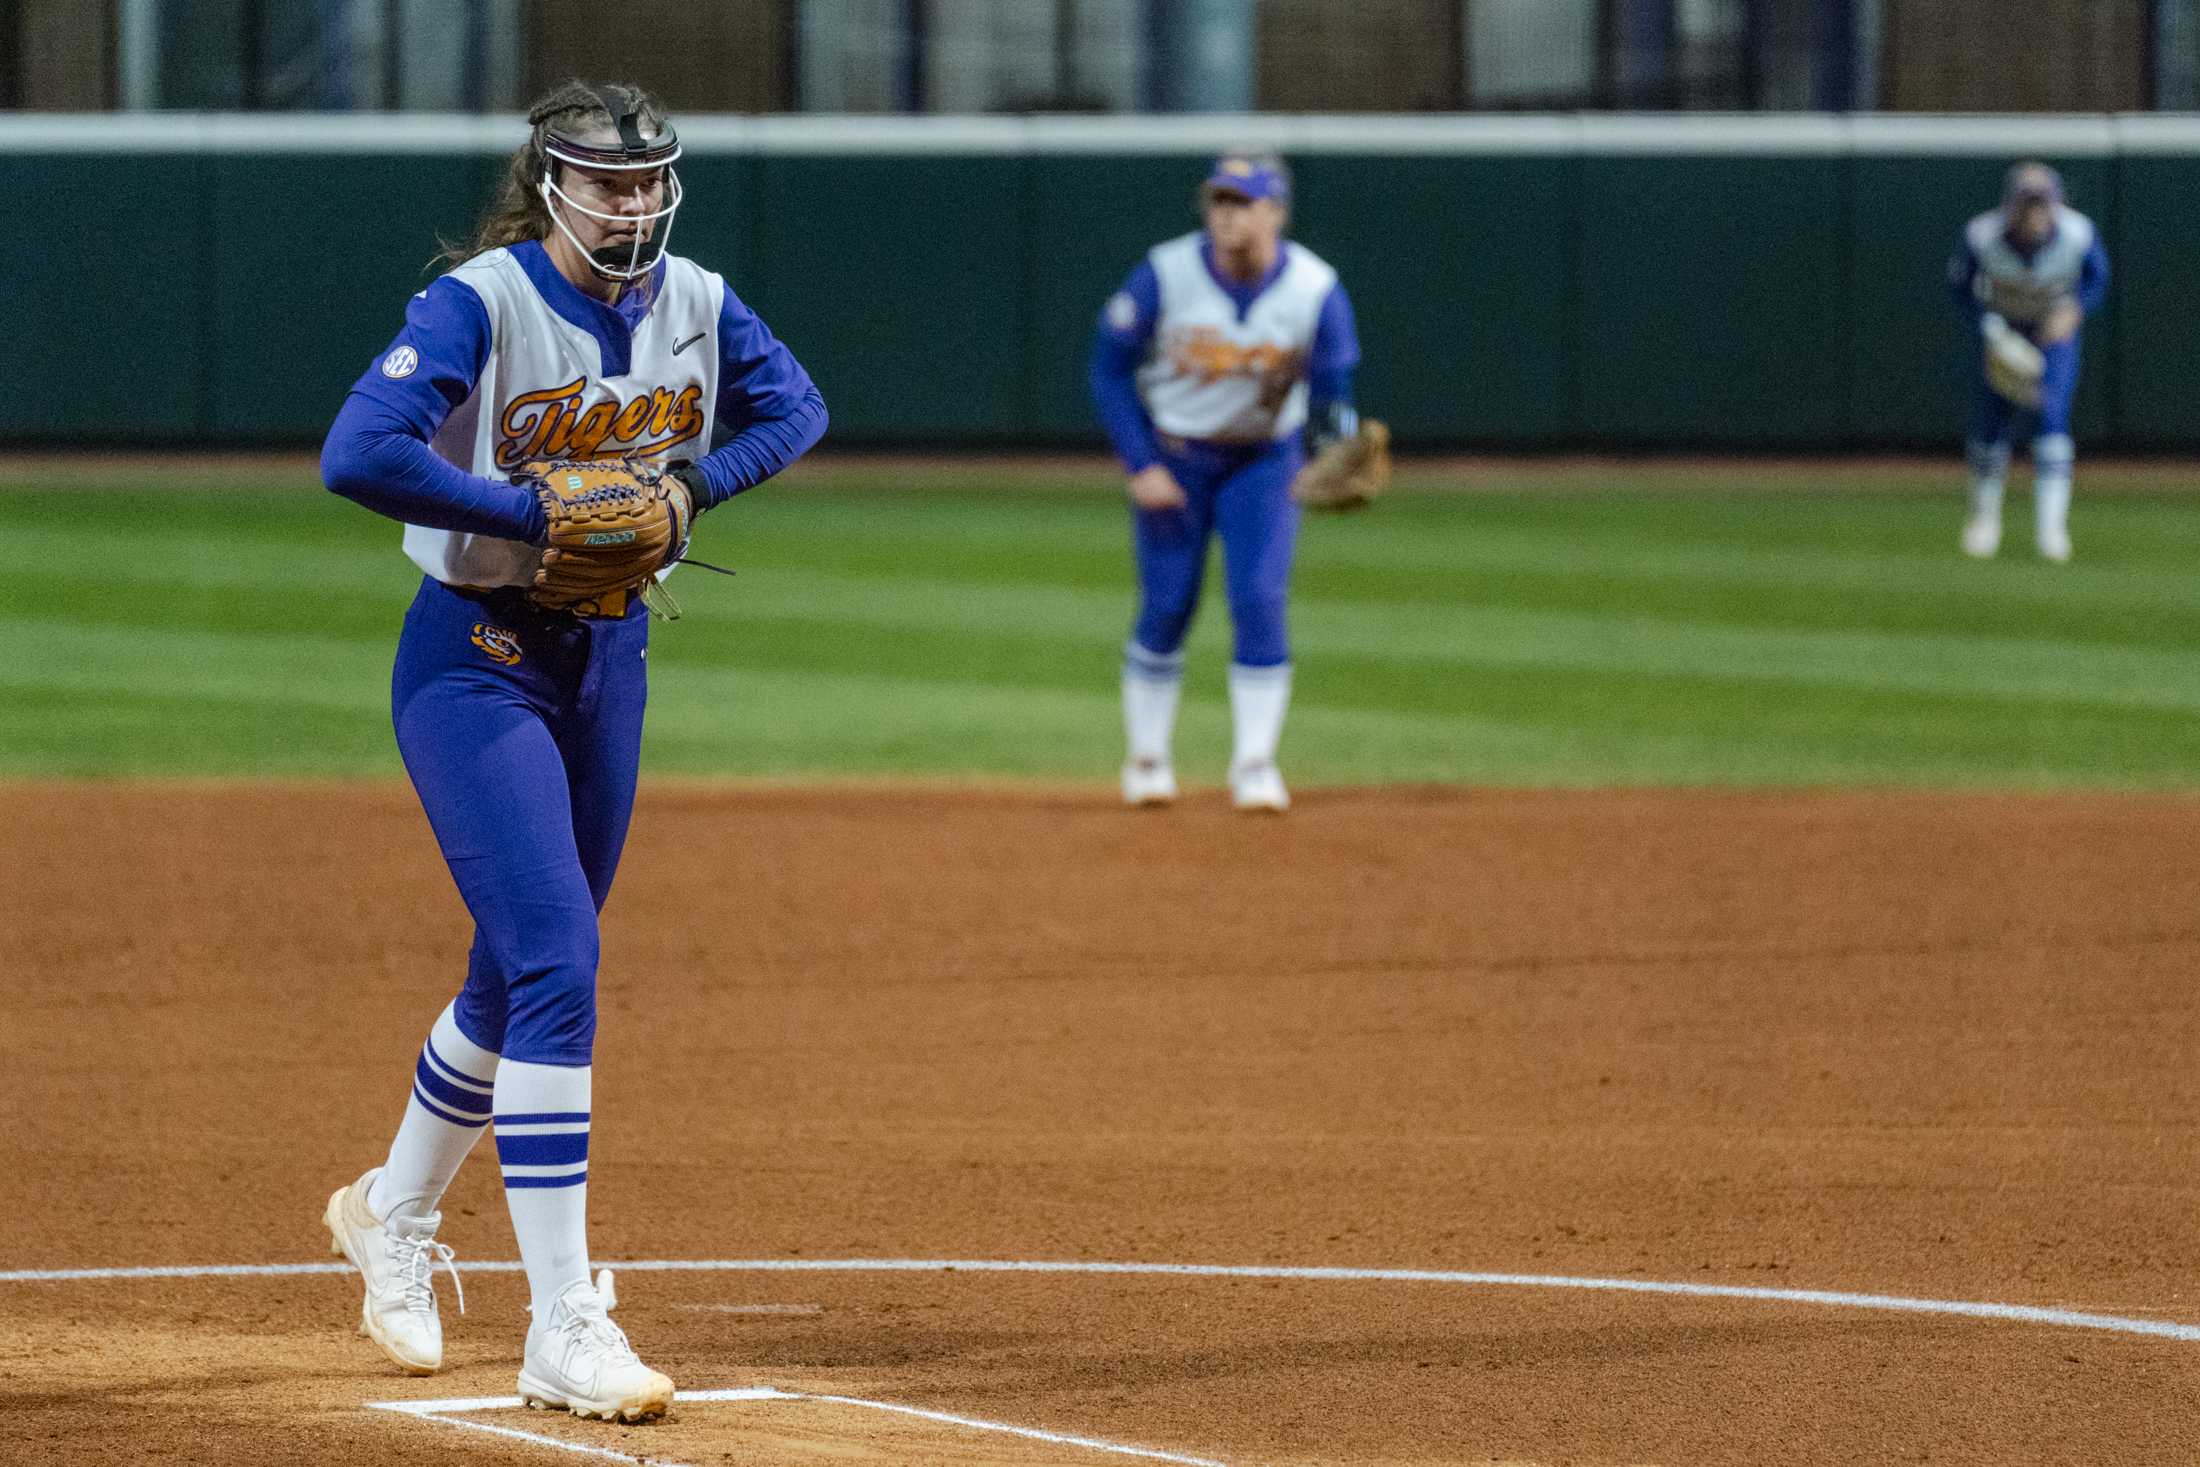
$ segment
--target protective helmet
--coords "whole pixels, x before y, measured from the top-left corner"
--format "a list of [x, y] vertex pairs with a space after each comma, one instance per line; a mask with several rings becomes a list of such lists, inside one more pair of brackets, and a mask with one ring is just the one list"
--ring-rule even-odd
[[[617, 87], [592, 88], [618, 133], [616, 143], [591, 142], [543, 123], [539, 140], [544, 162], [538, 188], [552, 221], [602, 278], [629, 282], [648, 274], [662, 255], [684, 192], [672, 164], [682, 153], [674, 128], [666, 121], [652, 137], [642, 135], [641, 94]], [[666, 169], [665, 206], [652, 213], [632, 216], [608, 214], [582, 206], [562, 189], [556, 177], [560, 163], [611, 172]], [[636, 236], [631, 245], [612, 245], [590, 252], [560, 213], [560, 205], [601, 222], [636, 226]]]

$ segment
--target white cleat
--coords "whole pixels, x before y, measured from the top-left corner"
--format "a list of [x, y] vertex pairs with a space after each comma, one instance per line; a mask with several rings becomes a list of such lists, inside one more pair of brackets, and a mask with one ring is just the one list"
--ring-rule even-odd
[[2036, 539], [2038, 553], [2043, 559], [2056, 564], [2068, 563], [2072, 555], [2072, 545], [2067, 526], [2048, 526], [2039, 528]]
[[391, 1361], [412, 1375], [431, 1375], [443, 1362], [443, 1338], [433, 1286], [433, 1270], [438, 1263], [450, 1271], [464, 1312], [463, 1295], [449, 1247], [434, 1241], [441, 1214], [397, 1219], [390, 1225], [372, 1215], [366, 1200], [379, 1167], [332, 1194], [323, 1218], [331, 1233], [331, 1251], [346, 1258], [361, 1272], [365, 1288], [358, 1332], [374, 1341]]
[[1122, 793], [1125, 804], [1135, 808], [1165, 806], [1174, 802], [1179, 794], [1172, 766], [1164, 760], [1138, 759], [1124, 765], [1122, 771]]
[[2002, 532], [1999, 515], [1972, 515], [1965, 523], [1960, 540], [1965, 555], [1980, 559], [1991, 559], [1998, 553]]
[[1238, 811], [1283, 812], [1289, 808], [1290, 798], [1277, 767], [1271, 760], [1234, 765], [1231, 771], [1232, 804]]
[[674, 1385], [668, 1377], [642, 1364], [623, 1333], [607, 1316], [615, 1298], [611, 1270], [600, 1271], [594, 1285], [582, 1279], [567, 1287], [552, 1304], [546, 1318], [537, 1318], [530, 1327], [517, 1389], [525, 1405], [539, 1409], [566, 1409], [577, 1417], [636, 1422], [662, 1417], [674, 1399]]

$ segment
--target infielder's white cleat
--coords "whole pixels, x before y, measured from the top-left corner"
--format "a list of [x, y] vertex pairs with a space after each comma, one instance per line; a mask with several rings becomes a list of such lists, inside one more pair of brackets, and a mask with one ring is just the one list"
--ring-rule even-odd
[[1271, 760], [1234, 765], [1231, 771], [1232, 804], [1238, 811], [1282, 812], [1289, 808], [1289, 796], [1277, 766]]
[[365, 1285], [359, 1333], [373, 1340], [391, 1361], [412, 1375], [429, 1375], [439, 1369], [443, 1359], [443, 1338], [433, 1286], [433, 1270], [440, 1262], [452, 1275], [464, 1313], [463, 1295], [449, 1247], [434, 1241], [441, 1214], [385, 1222], [373, 1216], [366, 1201], [379, 1167], [332, 1194], [323, 1218], [331, 1233], [331, 1251], [346, 1258], [360, 1271]]
[[2036, 538], [2037, 549], [2040, 556], [2047, 561], [2059, 564], [2068, 562], [2072, 554], [2072, 545], [2067, 526], [2047, 526], [2039, 528]]
[[1999, 515], [1972, 515], [1966, 522], [1962, 532], [1961, 543], [1964, 553], [1974, 558], [1985, 559], [1994, 557], [1998, 551], [2003, 531]]
[[1174, 802], [1179, 792], [1172, 766], [1167, 761], [1152, 759], [1138, 759], [1125, 764], [1122, 770], [1122, 792], [1125, 803], [1133, 807], [1165, 806]]
[[528, 1333], [517, 1389], [525, 1405], [539, 1409], [566, 1409], [578, 1417], [637, 1422], [663, 1416], [674, 1398], [671, 1379], [642, 1364], [622, 1331], [608, 1319], [608, 1309], [615, 1300], [611, 1270], [599, 1271], [594, 1286], [584, 1279], [567, 1287], [552, 1304], [546, 1318], [536, 1318]]

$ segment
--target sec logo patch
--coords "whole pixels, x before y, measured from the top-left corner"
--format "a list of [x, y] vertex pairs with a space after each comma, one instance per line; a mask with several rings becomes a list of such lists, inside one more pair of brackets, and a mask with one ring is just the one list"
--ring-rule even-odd
[[507, 630], [482, 623], [474, 623], [470, 642], [493, 660], [505, 666], [516, 666], [522, 659], [522, 651], [516, 635]]
[[1108, 324], [1115, 330], [1127, 331], [1138, 325], [1139, 309], [1137, 301], [1127, 292], [1117, 292], [1108, 300], [1105, 313]]
[[417, 350], [409, 346], [400, 346], [390, 352], [381, 364], [381, 371], [386, 377], [401, 379], [412, 375], [417, 368], [419, 361]]

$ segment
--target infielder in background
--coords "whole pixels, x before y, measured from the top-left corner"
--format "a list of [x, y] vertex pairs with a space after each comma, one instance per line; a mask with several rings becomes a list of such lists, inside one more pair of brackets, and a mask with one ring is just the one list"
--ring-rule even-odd
[[[525, 465], [556, 459], [652, 465], [653, 508], [679, 502], [679, 523], [771, 477], [819, 440], [827, 414], [806, 372], [717, 275], [664, 249], [680, 199], [677, 139], [656, 101], [637, 89], [564, 84], [531, 108], [532, 131], [463, 259], [410, 301], [403, 330], [351, 390], [325, 442], [322, 471], [330, 489], [405, 524], [404, 551], [426, 573], [403, 625], [392, 682], [398, 748], [476, 927], [463, 987], [431, 1027], [388, 1158], [333, 1195], [324, 1214], [334, 1243], [365, 1279], [360, 1330], [409, 1373], [432, 1373], [444, 1355], [431, 1271], [452, 1254], [436, 1237], [439, 1201], [473, 1144], [493, 1121], [506, 1196], [532, 1300], [518, 1390], [530, 1403], [634, 1421], [664, 1412], [674, 1386], [639, 1360], [609, 1315], [609, 1273], [590, 1279], [585, 1212], [600, 909], [611, 885], [632, 811], [643, 717], [649, 613], [623, 591], [573, 609], [547, 609], [537, 576], [557, 553], [540, 549], [566, 515], [544, 491], [511, 481]], [[579, 490], [591, 475], [561, 468], [554, 478]]]
[[1960, 539], [1965, 553], [1982, 559], [1996, 555], [2001, 540], [2003, 491], [2013, 428], [2020, 416], [2034, 423], [2032, 443], [2036, 547], [2043, 558], [2066, 562], [2072, 551], [2068, 525], [2074, 451], [2069, 422], [2079, 374], [2082, 325], [2106, 300], [2109, 261], [2092, 220], [2064, 204], [2061, 178], [2046, 164], [2025, 161], [2010, 169], [2001, 206], [1971, 219], [1948, 266], [1949, 288], [1972, 326], [1973, 406], [1966, 449], [1970, 477], [1969, 514]]
[[1121, 691], [1129, 750], [1122, 774], [1122, 795], [1131, 805], [1166, 804], [1177, 795], [1171, 748], [1184, 664], [1181, 648], [1201, 593], [1209, 536], [1220, 532], [1234, 633], [1234, 658], [1227, 677], [1235, 738], [1229, 782], [1238, 809], [1282, 811], [1290, 801], [1275, 760], [1292, 686], [1285, 607], [1300, 514], [1291, 486], [1307, 460], [1301, 433], [1311, 423], [1316, 443], [1357, 434], [1351, 376], [1360, 356], [1351, 306], [1332, 266], [1283, 235], [1291, 198], [1285, 163], [1270, 153], [1235, 153], [1218, 158], [1199, 194], [1205, 228], [1155, 246], [1103, 308], [1089, 373], [1098, 413], [1128, 475], [1141, 603], [1125, 653]]

